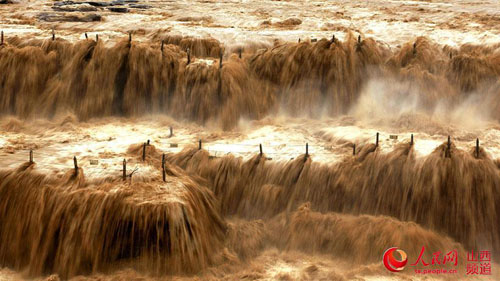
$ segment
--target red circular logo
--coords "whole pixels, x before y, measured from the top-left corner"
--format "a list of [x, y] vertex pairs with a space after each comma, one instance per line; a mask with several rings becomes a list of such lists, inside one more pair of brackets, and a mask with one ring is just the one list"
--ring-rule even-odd
[[[397, 248], [397, 247], [393, 247], [388, 249], [384, 252], [383, 259], [383, 261], [386, 268], [390, 271], [394, 272], [398, 272], [404, 269], [404, 268], [407, 263], [407, 255], [404, 251]], [[396, 251], [400, 256], [400, 260], [396, 259], [397, 258], [393, 255]]]

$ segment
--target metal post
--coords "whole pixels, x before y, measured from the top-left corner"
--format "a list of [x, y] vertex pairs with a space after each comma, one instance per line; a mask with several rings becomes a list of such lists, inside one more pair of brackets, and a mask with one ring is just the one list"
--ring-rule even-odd
[[451, 157], [451, 151], [450, 153], [451, 147], [451, 137], [449, 136], [448, 135], [447, 148], [445, 156], [447, 157]]
[[33, 151], [34, 150], [30, 149], [29, 156], [29, 163], [34, 163], [33, 160]]
[[123, 172], [122, 176], [123, 180], [126, 180], [126, 159], [123, 159], [123, 169], [122, 173]]
[[75, 155], [74, 158], [74, 163], [75, 175], [78, 175], [78, 168], [77, 159]]
[[479, 158], [479, 140], [477, 137], [476, 142], [476, 146], [475, 150], [476, 154], [476, 158]]
[[376, 135], [376, 141], [375, 146], [378, 147], [379, 143], [379, 132], [377, 132]]
[[143, 146], [142, 160], [145, 161], [146, 155], [146, 143], [144, 143]]
[[165, 183], [166, 180], [165, 164], [165, 154], [162, 154], [162, 178]]
[[259, 144], [260, 155], [261, 157], [263, 153], [262, 144]]
[[411, 135], [410, 146], [413, 146], [414, 142], [414, 137], [412, 133]]
[[202, 148], [202, 141], [203, 140], [199, 139], [199, 150], [203, 149]]

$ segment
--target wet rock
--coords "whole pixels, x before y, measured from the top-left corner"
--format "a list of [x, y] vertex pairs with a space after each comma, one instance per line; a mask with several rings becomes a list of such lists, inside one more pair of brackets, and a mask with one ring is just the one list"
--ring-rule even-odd
[[128, 8], [124, 7], [108, 7], [108, 11], [109, 10], [113, 12], [122, 13], [126, 13], [128, 12]]
[[88, 12], [97, 11], [97, 8], [93, 6], [86, 3], [82, 3], [84, 4], [68, 5], [58, 6], [54, 6], [51, 8], [57, 11], [72, 12]]
[[280, 26], [294, 26], [302, 24], [302, 20], [301, 20], [297, 18], [289, 18], [285, 20], [280, 22], [275, 23], [275, 25]]
[[136, 0], [116, 0], [111, 2], [112, 5], [124, 5], [130, 3], [137, 3], [140, 1]]
[[56, 2], [52, 5], [58, 7], [69, 5], [72, 5], [79, 4], [73, 1], [59, 1], [57, 2]]
[[152, 8], [152, 6], [144, 4], [129, 4], [130, 9], [131, 8], [138, 9], [148, 9]]
[[38, 19], [42, 21], [51, 22], [88, 22], [101, 21], [102, 17], [98, 14], [72, 14], [68, 15], [68, 14], [46, 13], [42, 13], [38, 15]]
[[99, 2], [93, 1], [89, 1], [84, 3], [97, 7], [104, 7], [111, 6], [111, 3], [109, 2]]

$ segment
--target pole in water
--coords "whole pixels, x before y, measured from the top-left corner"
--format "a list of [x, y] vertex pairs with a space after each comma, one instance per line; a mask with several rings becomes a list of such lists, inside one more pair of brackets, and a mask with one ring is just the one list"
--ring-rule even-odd
[[165, 164], [165, 154], [162, 154], [162, 178], [165, 183], [166, 180]]
[[260, 156], [264, 155], [263, 154], [263, 151], [262, 144], [259, 144]]
[[168, 137], [172, 137], [173, 135], [173, 129], [171, 125], [169, 129], [170, 131], [170, 136]]
[[356, 144], [353, 144], [353, 156], [355, 156], [356, 152]]
[[77, 159], [75, 155], [74, 158], [74, 163], [75, 175], [78, 175], [78, 168]]
[[377, 132], [376, 135], [376, 141], [375, 146], [378, 147], [379, 143], [379, 132]]
[[34, 150], [30, 149], [29, 156], [29, 163], [34, 163], [33, 160], [33, 151]]
[[477, 137], [476, 142], [476, 146], [475, 150], [476, 158], [479, 158], [479, 140]]
[[123, 167], [122, 176], [123, 180], [126, 180], [126, 159], [123, 159]]
[[414, 138], [412, 133], [411, 135], [410, 146], [413, 146], [414, 142]]
[[448, 136], [447, 147], [446, 154], [445, 156], [447, 157], [451, 157], [450, 148], [451, 150], [451, 138], [452, 137]]
[[145, 161], [146, 155], [146, 143], [144, 143], [143, 146], [142, 160]]
[[161, 50], [163, 53], [164, 45], [164, 40], [162, 40], [161, 43]]
[[84, 34], [86, 39], [88, 39], [88, 34], [85, 32]]
[[187, 64], [189, 65], [191, 61], [190, 48], [187, 48]]
[[306, 143], [306, 155], [305, 153], [306, 158], [309, 156], [308, 151], [308, 143]]
[[223, 55], [223, 51], [222, 53], [221, 51], [220, 56], [219, 68], [222, 68]]
[[2, 29], [1, 34], [1, 40], [0, 45], [3, 45], [4, 43], [4, 32]]
[[199, 150], [203, 149], [202, 148], [202, 141], [203, 140], [199, 139]]

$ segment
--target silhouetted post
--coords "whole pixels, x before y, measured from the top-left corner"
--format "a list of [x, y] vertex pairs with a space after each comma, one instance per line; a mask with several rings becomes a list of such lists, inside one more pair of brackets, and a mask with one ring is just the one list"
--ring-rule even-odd
[[361, 35], [358, 35], [358, 44], [361, 44]]
[[96, 34], [96, 42], [98, 42], [99, 38], [98, 34]]
[[132, 41], [132, 32], [129, 32], [129, 45]]
[[55, 38], [55, 32], [56, 31], [52, 30], [52, 39], [54, 42]]
[[173, 129], [170, 125], [169, 131], [170, 129], [170, 136], [168, 137], [172, 137], [173, 135]]
[[203, 140], [199, 139], [199, 150], [203, 149], [202, 148], [202, 141]]
[[30, 149], [29, 156], [29, 163], [33, 163], [33, 151], [34, 150]]
[[148, 144], [144, 143], [143, 146], [142, 160], [145, 161], [146, 155], [146, 145]]
[[1, 34], [1, 40], [0, 45], [3, 45], [4, 43], [4, 32], [2, 29]]
[[163, 53], [164, 45], [164, 40], [162, 40], [161, 43], [161, 50]]
[[239, 51], [239, 57], [241, 60], [242, 56], [242, 48], [240, 48]]
[[414, 138], [412, 133], [411, 135], [410, 146], [413, 146], [414, 142]]
[[335, 36], [333, 33], [331, 41], [333, 43], [335, 43]]
[[162, 154], [162, 178], [165, 183], [166, 180], [165, 164], [165, 154]]
[[260, 156], [264, 155], [263, 154], [262, 144], [259, 144]]
[[298, 40], [298, 43], [302, 42], [301, 41], [300, 37]]
[[309, 156], [308, 151], [308, 143], [306, 143], [306, 156], [305, 154], [306, 158]]
[[126, 180], [126, 159], [123, 159], [123, 167], [122, 176], [123, 180]]
[[77, 159], [75, 155], [74, 158], [74, 163], [75, 175], [78, 175], [78, 168]]
[[147, 143], [148, 147], [150, 144], [150, 140], [148, 138]]
[[417, 44], [416, 41], [413, 45], [413, 55], [416, 55], [417, 51], [416, 46], [417, 48]]
[[451, 150], [451, 137], [449, 136], [448, 135], [447, 148], [445, 157], [451, 157], [450, 148]]
[[476, 158], [479, 158], [479, 140], [477, 137], [476, 142], [476, 149], [475, 147]]
[[86, 39], [88, 39], [88, 34], [85, 32], [84, 34]]
[[376, 141], [375, 146], [378, 147], [379, 143], [379, 132], [377, 132], [376, 135]]
[[356, 150], [356, 144], [353, 144], [353, 156], [355, 156]]
[[222, 68], [223, 54], [222, 50], [220, 53], [220, 57], [219, 68]]
[[191, 61], [190, 48], [187, 48], [187, 64], [189, 65]]

